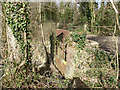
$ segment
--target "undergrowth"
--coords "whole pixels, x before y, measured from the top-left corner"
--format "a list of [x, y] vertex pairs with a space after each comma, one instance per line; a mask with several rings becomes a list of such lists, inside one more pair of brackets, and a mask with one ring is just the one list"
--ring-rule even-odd
[[3, 78], [2, 82], [2, 86], [5, 88], [67, 88], [70, 82], [70, 80], [66, 79], [62, 79], [62, 76], [58, 73], [52, 73], [51, 70], [47, 70], [42, 76], [39, 72], [34, 72], [32, 71], [26, 74], [26, 70], [25, 72], [26, 69], [23, 69], [26, 67], [22, 66], [24, 67], [20, 67], [22, 68], [18, 70], [19, 71], [15, 73], [10, 70], [9, 73], [9, 74], [11, 78], [7, 78], [7, 76]]
[[92, 62], [89, 63], [89, 67], [91, 68], [90, 70], [86, 71], [86, 75], [92, 78], [93, 77], [97, 77], [98, 79], [98, 83], [94, 84], [93, 87], [104, 87], [108, 88], [109, 87], [113, 87], [115, 88], [117, 84], [116, 75], [114, 72], [115, 70], [115, 65], [116, 65], [114, 61], [116, 60], [116, 56], [115, 58], [113, 54], [112, 56], [111, 54], [104, 51], [103, 51], [96, 49], [95, 48], [94, 52], [89, 49], [86, 49], [86, 50], [90, 55], [91, 51], [94, 56], [94, 60], [93, 58]]
[[82, 51], [85, 45], [86, 35], [87, 34], [84, 34], [80, 35], [76, 33], [72, 33], [71, 36], [73, 41], [77, 43], [78, 44], [78, 48], [82, 49]]

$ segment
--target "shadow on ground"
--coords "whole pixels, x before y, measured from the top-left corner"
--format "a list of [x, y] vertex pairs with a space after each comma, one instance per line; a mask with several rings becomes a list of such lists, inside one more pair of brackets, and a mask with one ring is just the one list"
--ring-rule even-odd
[[[88, 40], [92, 40], [98, 42], [99, 44], [99, 48], [103, 50], [111, 53], [111, 54], [115, 54], [116, 45], [114, 44], [116, 43], [112, 36], [88, 36], [87, 38]], [[119, 49], [120, 49], [120, 37], [118, 39], [118, 45], [119, 43], [118, 48]], [[120, 50], [119, 51], [118, 49], [119, 55], [120, 57]]]
[[69, 83], [68, 88], [88, 88], [88, 86], [82, 81], [81, 81], [79, 77], [74, 77], [76, 78], [72, 78], [74, 79]]

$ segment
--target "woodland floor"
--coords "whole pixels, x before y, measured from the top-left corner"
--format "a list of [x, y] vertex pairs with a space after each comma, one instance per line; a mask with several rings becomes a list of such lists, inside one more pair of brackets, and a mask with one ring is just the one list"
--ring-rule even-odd
[[[114, 37], [110, 36], [101, 36], [91, 35], [87, 35], [87, 39], [95, 41], [99, 43], [99, 48], [105, 51], [107, 51], [113, 54], [115, 53], [115, 42], [112, 38]], [[82, 87], [87, 87], [79, 78], [75, 78], [69, 83], [68, 87], [77, 87], [75, 88]], [[118, 40], [119, 48], [120, 49], [120, 37], [118, 38], [119, 42]], [[74, 86], [74, 81], [78, 82], [77, 85]], [[0, 79], [2, 75], [1, 69], [0, 72]], [[62, 81], [63, 80], [65, 80], [61, 78], [61, 83]], [[119, 54], [120, 56], [120, 51], [119, 49]], [[0, 61], [1, 59], [1, 54], [0, 56]], [[56, 73], [58, 74], [57, 70]], [[120, 85], [120, 80], [119, 83]], [[55, 73], [54, 74], [55, 76]], [[58, 76], [59, 78], [59, 75]]]
[[[87, 39], [95, 41], [99, 43], [99, 48], [105, 51], [109, 52], [113, 54], [115, 54], [115, 42], [112, 36], [99, 36], [93, 35], [89, 35], [88, 34]], [[119, 59], [120, 57], [120, 37], [118, 37], [118, 49]], [[119, 73], [119, 80], [118, 84], [120, 84], [120, 70]], [[119, 60], [120, 62], [120, 59]], [[120, 86], [119, 85], [119, 87], [120, 87]]]

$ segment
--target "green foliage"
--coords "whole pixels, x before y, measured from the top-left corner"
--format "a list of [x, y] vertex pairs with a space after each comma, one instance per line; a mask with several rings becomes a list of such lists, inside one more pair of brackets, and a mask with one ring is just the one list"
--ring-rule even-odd
[[[28, 4], [30, 3], [24, 2], [25, 3], [17, 2], [4, 2], [2, 3], [3, 7], [3, 13], [5, 16], [6, 22], [9, 27], [10, 27], [15, 38], [19, 44], [20, 46], [20, 50], [23, 54], [21, 58], [21, 62], [23, 60], [25, 60], [26, 63], [23, 66], [25, 70], [25, 73], [23, 73], [24, 70], [19, 71], [18, 69], [18, 65], [20, 65], [16, 63], [16, 60], [10, 63], [7, 63], [8, 67], [11, 63], [13, 66], [12, 68], [7, 67], [7, 68], [12, 69], [9, 74], [11, 76], [8, 78], [12, 77], [12, 79], [8, 82], [6, 82], [7, 87], [8, 86], [11, 86], [11, 88], [14, 81], [15, 81], [16, 85], [16, 86], [20, 88], [22, 84], [22, 82], [24, 82], [26, 77], [25, 76], [27, 73], [28, 75], [28, 70], [29, 70], [31, 66], [30, 65], [30, 56], [31, 58], [30, 49], [31, 49], [30, 42], [31, 42], [30, 33], [31, 32], [28, 28], [30, 23], [29, 15]], [[23, 40], [26, 39], [26, 42]], [[26, 56], [25, 58], [25, 54], [27, 54]], [[26, 34], [26, 36], [23, 35]], [[26, 53], [25, 51], [26, 49]], [[13, 74], [10, 74], [11, 73]], [[13, 82], [12, 81], [13, 79]]]
[[[99, 50], [96, 49], [93, 54], [95, 55], [93, 56], [95, 56], [93, 60], [95, 61], [91, 63], [90, 62], [90, 67], [93, 68], [102, 68], [106, 66], [107, 65], [109, 65], [109, 62], [113, 60], [115, 60], [115, 57], [114, 59], [112, 54], [111, 56], [110, 54], [103, 51]], [[87, 48], [86, 50], [90, 55], [92, 51], [91, 50]], [[114, 69], [114, 65], [112, 62], [111, 64]]]
[[74, 11], [73, 8], [71, 8], [70, 4], [72, 3], [68, 2], [65, 4], [62, 2], [61, 1], [60, 6], [59, 18], [60, 26], [58, 26], [62, 29], [64, 26], [65, 23], [65, 29], [69, 29], [66, 27], [68, 23], [73, 23], [73, 15]]
[[[96, 18], [96, 25], [101, 26], [111, 26], [115, 24], [115, 15], [114, 17], [115, 13], [114, 10], [110, 5], [109, 7], [109, 2], [105, 8], [105, 6], [101, 6], [101, 8], [97, 11]], [[105, 10], [103, 10], [104, 7]], [[112, 19], [112, 23], [111, 21]]]
[[108, 84], [112, 85], [116, 85], [117, 83], [116, 77], [110, 77], [107, 81]]
[[[28, 29], [30, 22], [29, 15], [28, 4], [27, 2], [23, 3], [17, 2], [3, 2], [3, 12], [5, 16], [6, 22], [8, 25], [12, 30], [14, 36], [19, 43], [20, 47], [20, 51], [24, 54], [25, 54], [25, 48], [27, 51], [27, 57], [26, 64], [28, 64], [28, 61], [30, 60], [28, 60], [30, 56], [30, 44], [31, 40], [29, 39], [31, 39], [29, 34], [30, 34], [31, 31], [29, 30]], [[24, 33], [26, 33], [26, 39], [27, 43], [24, 42]], [[24, 59], [23, 57], [22, 60]]]
[[[59, 21], [58, 20], [58, 15], [57, 17], [58, 13], [57, 10], [57, 6], [55, 2], [44, 2], [44, 6], [42, 3], [43, 6], [42, 13], [43, 18], [47, 20], [45, 21], [51, 21], [51, 20], [55, 22]], [[53, 7], [54, 7], [54, 8], [53, 9]], [[44, 14], [43, 15], [43, 13], [44, 13]]]
[[73, 41], [78, 43], [78, 49], [79, 47], [82, 51], [85, 45], [86, 35], [87, 34], [80, 35], [76, 33], [75, 33], [71, 34], [71, 36]]
[[62, 20], [62, 21], [66, 21], [66, 23], [71, 22], [73, 19], [73, 12], [74, 12], [71, 8], [67, 7], [65, 10], [65, 11], [62, 15], [60, 12], [60, 16]]
[[22, 32], [26, 32], [26, 33], [30, 32], [28, 30], [29, 25], [28, 25], [30, 22], [29, 18], [28, 3], [13, 2], [4, 2], [3, 5], [3, 10], [4, 8], [3, 13], [4, 13], [6, 17], [6, 21], [8, 25], [9, 25], [13, 32], [13, 34], [17, 41], [19, 42], [20, 46], [22, 52], [24, 52], [26, 44], [25, 46], [25, 43], [23, 39], [24, 39], [24, 38], [22, 34]]
[[[81, 24], [85, 24], [85, 23], [90, 22], [91, 18], [91, 11], [90, 6], [90, 2], [85, 2], [87, 3], [83, 2], [79, 4], [81, 5], [80, 6], [79, 9], [81, 13], [81, 17], [79, 18], [83, 21], [82, 22]], [[89, 24], [90, 24], [91, 23], [89, 23]]]
[[[95, 49], [94, 51], [92, 48], [92, 50], [88, 48], [86, 48], [86, 52], [89, 52], [87, 53], [94, 56], [91, 62], [88, 63], [91, 69], [85, 72], [86, 75], [92, 77], [90, 78], [95, 77], [96, 77], [100, 79], [101, 80], [96, 83], [96, 85], [95, 83], [93, 87], [100, 87], [104, 85], [107, 87], [115, 87], [117, 84], [115, 73], [114, 75], [112, 71], [116, 70], [115, 69], [115, 62], [113, 61], [116, 61], [116, 57], [113, 57], [115, 56], [110, 54], [110, 53], [100, 50], [96, 48]], [[111, 68], [111, 70], [107, 70], [110, 68]], [[88, 60], [89, 62], [89, 57]]]
[[68, 23], [68, 25], [67, 26], [69, 31], [72, 31], [73, 29], [73, 24], [72, 23]]

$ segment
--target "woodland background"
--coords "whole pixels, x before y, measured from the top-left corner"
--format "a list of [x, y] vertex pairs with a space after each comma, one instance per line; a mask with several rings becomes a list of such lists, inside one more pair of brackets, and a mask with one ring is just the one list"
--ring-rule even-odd
[[[0, 7], [0, 42], [1, 52], [0, 50], [1, 56], [1, 64], [0, 69], [2, 73], [1, 75], [2, 87], [23, 88], [21, 87], [30, 88], [58, 88], [79, 87], [99, 88], [103, 87], [107, 88], [112, 87], [116, 88], [120, 86], [119, 81], [119, 61], [120, 54], [119, 50], [120, 42], [119, 44], [120, 38], [119, 40], [120, 32], [120, 24], [119, 26], [120, 18], [120, 2], [114, 2], [115, 6], [118, 10], [118, 14], [116, 14], [110, 2], [105, 3], [101, 1], [101, 6], [102, 7], [98, 8], [98, 3], [92, 2], [60, 2], [59, 5], [54, 2], [29, 2], [23, 3], [17, 2], [19, 3], [13, 2], [14, 3], [8, 2], [1, 2]], [[87, 39], [90, 39], [97, 42], [100, 46], [100, 48], [95, 48], [95, 52], [90, 46], [87, 51], [91, 55], [95, 54], [95, 57], [98, 57], [99, 59], [92, 60], [92, 66], [91, 73], [89, 72], [83, 73], [82, 77], [85, 75], [91, 76], [89, 81], [83, 80], [79, 77], [75, 77], [72, 79], [67, 79], [62, 75], [61, 75], [52, 62], [53, 58], [51, 53], [53, 49], [52, 49], [50, 42], [52, 36], [55, 37], [55, 29], [64, 29], [74, 33], [80, 33], [84, 34], [84, 33], [88, 35]], [[85, 50], [85, 55], [80, 52], [78, 57], [84, 60], [89, 57]], [[93, 70], [100, 65], [100, 68], [106, 68], [108, 71], [102, 70]], [[97, 77], [97, 82], [91, 77]], [[82, 51], [80, 47], [76, 51]], [[77, 63], [81, 63], [79, 58]], [[105, 52], [101, 51], [102, 48]], [[84, 59], [80, 55], [83, 55]], [[90, 83], [94, 81], [94, 84]], [[106, 40], [106, 42], [102, 41]], [[83, 43], [87, 41], [81, 42]], [[91, 37], [88, 36], [93, 36]], [[87, 61], [82, 61], [85, 62]]]

